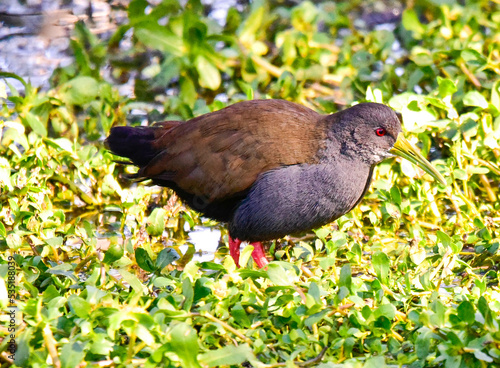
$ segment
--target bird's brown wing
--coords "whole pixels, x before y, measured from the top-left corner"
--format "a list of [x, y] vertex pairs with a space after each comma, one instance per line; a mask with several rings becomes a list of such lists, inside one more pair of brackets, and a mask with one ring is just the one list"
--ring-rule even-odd
[[281, 166], [317, 162], [317, 153], [326, 138], [326, 129], [321, 115], [303, 106], [282, 100], [253, 100], [235, 104], [221, 110], [198, 117], [181, 124], [170, 124], [166, 123], [155, 132], [155, 138], [151, 144], [156, 156], [137, 173], [139, 177], [150, 178], [159, 182], [173, 182], [181, 189], [191, 194], [203, 196], [210, 201], [228, 198], [249, 188], [261, 173]]

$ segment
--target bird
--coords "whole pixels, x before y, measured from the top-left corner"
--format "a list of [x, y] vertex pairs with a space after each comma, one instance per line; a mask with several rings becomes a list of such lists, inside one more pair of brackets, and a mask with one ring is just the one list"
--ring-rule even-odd
[[446, 185], [445, 178], [404, 138], [400, 121], [394, 110], [384, 104], [368, 102], [360, 103], [333, 114], [325, 115], [297, 103], [276, 99], [259, 99], [239, 102], [219, 110], [196, 117], [185, 122], [167, 121], [140, 127], [122, 126], [112, 127], [104, 145], [115, 155], [128, 158], [128, 163], [138, 166], [138, 172], [131, 177], [137, 180], [151, 179], [153, 184], [173, 189], [186, 204], [206, 217], [228, 224], [229, 252], [239, 268], [240, 244], [244, 241], [254, 246], [252, 257], [259, 268], [267, 267], [268, 262], [262, 242], [281, 238], [287, 235], [301, 233], [326, 225], [350, 211], [362, 200], [370, 185], [375, 165], [383, 160], [396, 155], [407, 159], [421, 168], [441, 184]]

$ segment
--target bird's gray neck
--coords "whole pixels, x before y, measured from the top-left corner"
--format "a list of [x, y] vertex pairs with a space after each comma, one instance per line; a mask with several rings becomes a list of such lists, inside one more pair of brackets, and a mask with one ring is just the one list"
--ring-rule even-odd
[[332, 124], [328, 130], [326, 143], [318, 153], [321, 163], [332, 163], [340, 161], [354, 162], [358, 165], [361, 161], [362, 165], [370, 167], [378, 163], [387, 158], [392, 156], [392, 153], [383, 151], [377, 152], [372, 149], [358, 140], [354, 130], [341, 129], [344, 128], [337, 124]]
[[318, 153], [321, 162], [326, 164], [330, 163], [333, 164], [340, 161], [351, 161], [357, 158], [358, 162], [361, 153], [352, 137], [347, 135], [346, 132], [337, 132], [330, 130], [328, 132], [328, 137], [325, 144]]

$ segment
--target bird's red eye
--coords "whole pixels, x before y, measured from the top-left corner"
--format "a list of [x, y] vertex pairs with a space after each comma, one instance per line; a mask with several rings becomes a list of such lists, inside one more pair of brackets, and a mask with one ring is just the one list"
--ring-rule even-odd
[[385, 135], [386, 134], [386, 130], [383, 128], [377, 128], [375, 131], [377, 136], [380, 136], [381, 137]]

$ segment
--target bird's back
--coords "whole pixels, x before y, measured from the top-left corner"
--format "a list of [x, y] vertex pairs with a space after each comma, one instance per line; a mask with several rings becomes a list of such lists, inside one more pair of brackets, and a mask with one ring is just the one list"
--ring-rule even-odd
[[324, 144], [327, 134], [325, 122], [321, 115], [301, 105], [282, 100], [253, 100], [238, 103], [221, 110], [200, 116], [184, 123], [176, 122], [165, 122], [149, 127], [119, 127], [113, 128], [106, 144], [112, 152], [118, 155], [130, 158], [133, 163], [139, 166], [138, 177], [152, 179], [154, 183], [172, 188], [195, 209], [221, 221], [228, 221], [235, 208], [261, 174], [279, 167], [307, 163], [314, 163], [318, 161], [318, 153]]

